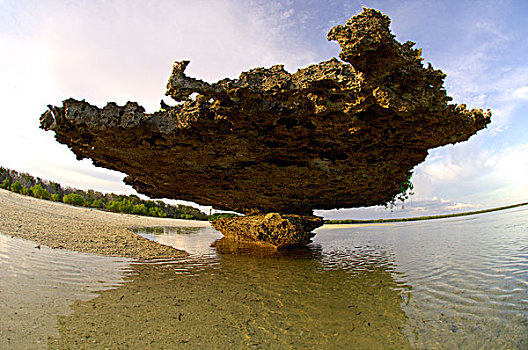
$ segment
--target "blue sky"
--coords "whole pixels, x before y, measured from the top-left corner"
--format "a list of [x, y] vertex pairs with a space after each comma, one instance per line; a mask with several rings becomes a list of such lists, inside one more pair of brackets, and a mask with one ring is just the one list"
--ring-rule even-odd
[[48, 104], [59, 104], [68, 97], [82, 98], [101, 107], [111, 100], [123, 104], [129, 100], [140, 102], [148, 111], [158, 110], [174, 60], [190, 59], [187, 74], [212, 82], [225, 77], [236, 78], [243, 70], [282, 63], [291, 73], [297, 69], [339, 55], [339, 45], [326, 39], [327, 30], [361, 11], [362, 6], [377, 8], [392, 18], [391, 29], [400, 41], [412, 40], [423, 49], [423, 58], [447, 74], [446, 89], [455, 102], [478, 108], [490, 108], [493, 113], [492, 124], [465, 143], [431, 150], [425, 162], [414, 169], [415, 195], [402, 208], [401, 204], [392, 211], [381, 208], [365, 208], [318, 212], [328, 218], [349, 217], [391, 217], [441, 213], [492, 207], [528, 200], [528, 28], [526, 24], [528, 1], [212, 1], [148, 1], [122, 0], [48, 1], [0, 0], [0, 94], [2, 101], [0, 120], [0, 165], [76, 187], [133, 194], [133, 189], [122, 184], [123, 174], [94, 167], [89, 160], [77, 161], [67, 147], [56, 142], [51, 132], [38, 129], [38, 119]]

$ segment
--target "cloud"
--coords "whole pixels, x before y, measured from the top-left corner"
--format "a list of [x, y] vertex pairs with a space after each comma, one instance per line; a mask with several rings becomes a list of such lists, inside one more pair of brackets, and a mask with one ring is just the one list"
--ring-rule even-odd
[[490, 207], [526, 201], [528, 197], [528, 148], [527, 143], [501, 149], [488, 151], [476, 141], [433, 151], [440, 154], [436, 160], [431, 162], [427, 161], [416, 168], [412, 181], [415, 185], [416, 199], [421, 200], [437, 197], [446, 198], [454, 202], [477, 203]]
[[398, 203], [395, 207], [389, 208], [381, 206], [332, 210], [321, 210], [315, 211], [315, 214], [323, 217], [328, 220], [351, 219], [384, 219], [397, 218], [414, 217], [446, 214], [479, 210], [483, 208], [483, 205], [460, 202], [454, 202], [450, 200], [439, 198], [426, 199], [420, 200], [412, 197], [404, 203]]
[[[92, 189], [96, 189], [103, 192], [111, 192], [125, 194], [137, 194], [130, 186], [125, 185], [122, 181], [125, 175], [115, 171], [94, 167], [90, 160], [84, 160], [71, 164], [65, 164], [61, 162], [57, 162], [45, 165], [41, 164], [36, 166], [42, 177], [49, 180], [58, 182], [64, 186], [68, 186], [85, 190]], [[57, 179], [57, 173], [60, 173], [60, 179]]]
[[498, 156], [498, 160], [495, 173], [493, 175], [500, 179], [503, 185], [512, 185], [508, 187], [512, 200], [521, 199], [519, 200], [524, 200], [528, 199], [528, 143], [525, 143], [503, 149]]
[[30, 17], [34, 23], [23, 28], [25, 35], [17, 38], [16, 48], [21, 43], [28, 48], [20, 56], [40, 59], [52, 76], [46, 77], [54, 82], [60, 91], [79, 97], [85, 97], [101, 104], [110, 99], [123, 103], [130, 99], [146, 101], [148, 109], [157, 108], [174, 60], [192, 60], [187, 73], [208, 81], [214, 81], [227, 77], [236, 78], [241, 71], [260, 66], [268, 66], [279, 63], [284, 63], [294, 69], [312, 58], [311, 50], [304, 48], [295, 41], [296, 37], [290, 33], [292, 9], [260, 5], [251, 6], [235, 1], [198, 1], [194, 2], [172, 1], [139, 1], [51, 2], [35, 2], [18, 10], [18, 15], [24, 18]]
[[[191, 59], [188, 74], [211, 82], [226, 77], [236, 78], [245, 69], [282, 63], [293, 69], [313, 60], [313, 53], [287, 31], [296, 23], [291, 19], [295, 12], [292, 8], [234, 1], [130, 1], [66, 2], [62, 1], [32, 1], [1, 4], [0, 23], [0, 48], [6, 55], [0, 55], [0, 92], [3, 97], [0, 134], [1, 165], [24, 171], [74, 186], [82, 187], [91, 182], [96, 190], [110, 190], [113, 181], [115, 191], [131, 191], [121, 183], [122, 176], [76, 160], [72, 153], [54, 140], [51, 133], [38, 129], [38, 119], [48, 104], [60, 104], [63, 99], [73, 97], [101, 106], [112, 100], [122, 105], [129, 100], [140, 102], [149, 111], [157, 110], [174, 60]], [[72, 175], [77, 167], [80, 176]]]
[[441, 149], [430, 151], [436, 159], [426, 163], [421, 167], [417, 168], [415, 172], [417, 175], [423, 174], [430, 178], [433, 178], [435, 182], [450, 182], [471, 180], [475, 180], [475, 174], [484, 174], [488, 172], [496, 166], [498, 160], [496, 156], [492, 156], [482, 145], [482, 141], [476, 138], [463, 144], [453, 145], [447, 146]]
[[523, 86], [514, 90], [512, 95], [515, 98], [523, 100], [528, 100], [528, 86]]

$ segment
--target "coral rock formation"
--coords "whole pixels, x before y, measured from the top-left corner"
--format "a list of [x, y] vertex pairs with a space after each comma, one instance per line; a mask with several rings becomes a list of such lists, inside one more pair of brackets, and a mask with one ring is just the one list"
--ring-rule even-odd
[[228, 218], [223, 218], [213, 222], [213, 226], [218, 230], [222, 232], [225, 238], [237, 241], [247, 242], [256, 241], [266, 245], [277, 247], [299, 246], [309, 243], [311, 238], [316, 234], [312, 231], [323, 224], [322, 219], [318, 217], [294, 215], [290, 215], [275, 213], [269, 213], [258, 215], [250, 215], [242, 217]]
[[[238, 211], [248, 215], [268, 213], [311, 215], [313, 210], [379, 205], [389, 202], [406, 190], [413, 167], [425, 160], [428, 149], [466, 140], [489, 123], [491, 114], [480, 109], [467, 110], [465, 105], [450, 104], [443, 85], [444, 73], [422, 64], [421, 50], [413, 48], [413, 42], [398, 43], [389, 29], [390, 19], [377, 10], [366, 9], [344, 24], [332, 28], [328, 34], [329, 40], [336, 40], [341, 46], [340, 60], [335, 58], [289, 73], [280, 65], [243, 72], [238, 79], [224, 79], [212, 84], [184, 75], [189, 61], [176, 62], [165, 93], [179, 103], [174, 106], [163, 104], [160, 111], [148, 115], [137, 103], [129, 102], [124, 107], [111, 103], [101, 109], [86, 102], [68, 99], [60, 106], [52, 106], [41, 116], [41, 128], [55, 131], [57, 141], [68, 145], [79, 158], [92, 158], [95, 165], [127, 173], [125, 181], [141, 193], [158, 198], [178, 198], [221, 209]], [[220, 230], [230, 225], [218, 224]]]

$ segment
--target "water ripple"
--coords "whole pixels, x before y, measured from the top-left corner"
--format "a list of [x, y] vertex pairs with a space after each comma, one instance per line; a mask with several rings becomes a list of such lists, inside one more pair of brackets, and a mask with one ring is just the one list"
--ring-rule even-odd
[[[528, 345], [528, 210], [520, 209], [467, 218], [382, 226], [321, 229], [308, 249], [288, 254], [253, 256], [249, 254], [219, 254], [209, 246], [215, 231], [203, 231], [194, 237], [207, 237], [200, 248], [178, 238], [171, 241], [180, 243], [174, 247], [187, 250], [192, 254], [181, 261], [163, 262], [175, 271], [199, 279], [209, 274], [226, 281], [234, 288], [241, 282], [242, 298], [231, 301], [233, 307], [253, 311], [245, 303], [250, 299], [252, 307], [259, 307], [263, 317], [258, 325], [251, 322], [242, 326], [248, 337], [256, 333], [269, 336], [293, 336], [292, 329], [296, 329], [301, 333], [308, 330], [322, 338], [331, 333], [333, 328], [315, 330], [298, 326], [308, 320], [320, 322], [327, 310], [333, 310], [333, 320], [338, 323], [346, 320], [334, 306], [344, 302], [339, 296], [348, 295], [347, 290], [354, 290], [371, 303], [383, 304], [382, 296], [397, 297], [407, 316], [409, 336], [416, 348], [524, 348]], [[357, 310], [355, 315], [363, 315], [366, 310]], [[165, 231], [165, 243], [171, 240]], [[247, 281], [251, 281], [251, 289], [247, 289]], [[356, 307], [356, 302], [349, 302], [349, 306]], [[187, 232], [186, 239], [192, 236]]]
[[75, 300], [87, 300], [95, 297], [94, 292], [119, 286], [122, 282], [122, 274], [130, 270], [127, 259], [108, 258], [67, 251], [49, 249], [35, 243], [0, 235], [0, 348], [46, 348], [47, 337], [58, 334], [56, 328], [57, 315], [72, 313], [69, 307]]

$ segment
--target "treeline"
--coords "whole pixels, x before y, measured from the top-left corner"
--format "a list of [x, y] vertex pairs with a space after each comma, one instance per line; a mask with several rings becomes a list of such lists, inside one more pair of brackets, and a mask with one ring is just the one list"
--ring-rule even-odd
[[0, 167], [0, 188], [41, 199], [52, 200], [50, 201], [61, 202], [78, 206], [90, 207], [115, 212], [148, 216], [184, 219], [201, 220], [207, 220], [211, 217], [198, 209], [190, 206], [182, 205], [169, 205], [160, 200], [143, 200], [135, 195], [120, 195], [112, 193], [103, 193], [92, 190], [85, 191], [68, 187], [63, 187], [57, 183], [39, 178], [36, 178], [26, 173], [20, 173], [16, 171]]
[[521, 203], [512, 205], [493, 208], [476, 211], [458, 213], [441, 215], [429, 216], [416, 217], [402, 218], [382, 219], [364, 220], [351, 219], [337, 220], [326, 220], [324, 224], [356, 224], [379, 223], [385, 223], [402, 222], [415, 221], [430, 220], [448, 218], [480, 214], [503, 210], [510, 209], [522, 206], [528, 205], [528, 201], [524, 203]]
[[230, 218], [237, 217], [241, 216], [241, 215], [234, 213], [215, 213], [211, 215], [210, 215], [208, 219], [210, 221], [215, 221], [222, 218]]

